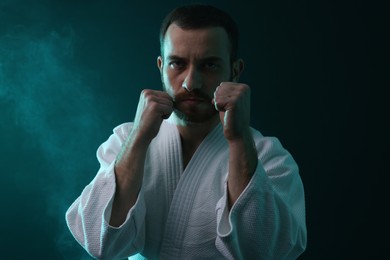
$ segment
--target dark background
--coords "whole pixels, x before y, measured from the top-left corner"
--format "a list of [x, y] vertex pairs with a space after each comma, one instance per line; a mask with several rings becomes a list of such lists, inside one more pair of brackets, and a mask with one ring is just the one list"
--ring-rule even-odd
[[[0, 259], [90, 259], [71, 236], [64, 221], [65, 211], [99, 169], [95, 154], [99, 145], [107, 139], [116, 125], [133, 119], [140, 91], [145, 88], [161, 89], [159, 73], [156, 66], [156, 59], [159, 54], [158, 32], [160, 23], [167, 12], [177, 5], [195, 1], [152, 1], [0, 0], [0, 206]], [[389, 71], [384, 42], [388, 29], [384, 19], [385, 7], [374, 1], [267, 1], [208, 1], [232, 14], [241, 30], [240, 55], [247, 63], [241, 80], [252, 87], [252, 125], [266, 135], [277, 136], [298, 162], [306, 193], [308, 240], [307, 250], [299, 259], [378, 259], [387, 255], [387, 229], [386, 176], [389, 172], [387, 162], [388, 113], [384, 105], [389, 101], [384, 92]]]

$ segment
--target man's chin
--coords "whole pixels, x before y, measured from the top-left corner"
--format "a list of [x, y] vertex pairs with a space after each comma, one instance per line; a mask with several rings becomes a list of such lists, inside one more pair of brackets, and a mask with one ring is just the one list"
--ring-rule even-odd
[[181, 111], [174, 109], [174, 111], [170, 119], [172, 119], [175, 124], [184, 126], [187, 125], [192, 125], [203, 124], [209, 122], [213, 120], [217, 117], [217, 110], [215, 114], [213, 113], [206, 116], [200, 116], [197, 114], [186, 114]]

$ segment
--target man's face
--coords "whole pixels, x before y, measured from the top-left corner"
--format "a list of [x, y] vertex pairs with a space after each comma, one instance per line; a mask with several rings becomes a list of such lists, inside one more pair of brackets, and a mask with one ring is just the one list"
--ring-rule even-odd
[[214, 27], [190, 30], [184, 30], [172, 23], [168, 29], [165, 36], [164, 45], [162, 46], [163, 56], [158, 58], [158, 66], [160, 70], [164, 89], [174, 100], [174, 106], [176, 115], [183, 120], [184, 123], [200, 123], [205, 122], [217, 116], [217, 112], [212, 104], [213, 94], [217, 86], [222, 82], [232, 80], [232, 75], [230, 57], [230, 46], [227, 34], [223, 28], [219, 27]]

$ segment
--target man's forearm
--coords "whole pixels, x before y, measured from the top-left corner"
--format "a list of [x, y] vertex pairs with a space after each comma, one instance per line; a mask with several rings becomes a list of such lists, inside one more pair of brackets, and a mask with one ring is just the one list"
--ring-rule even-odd
[[229, 142], [230, 155], [229, 162], [228, 189], [229, 209], [231, 208], [238, 198], [249, 182], [257, 166], [257, 151], [254, 142], [253, 137], [249, 128], [241, 137]]
[[140, 188], [141, 188], [144, 170], [144, 166], [147, 150], [150, 142], [146, 142], [138, 136], [136, 132], [132, 131], [118, 156], [115, 165], [116, 189], [113, 205], [110, 221], [110, 225], [115, 226], [120, 226], [125, 221], [127, 214], [131, 207], [133, 207], [137, 199]]

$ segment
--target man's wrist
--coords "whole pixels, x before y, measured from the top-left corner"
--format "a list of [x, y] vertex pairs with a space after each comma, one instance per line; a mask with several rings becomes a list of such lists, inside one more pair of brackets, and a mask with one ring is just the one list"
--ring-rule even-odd
[[257, 152], [252, 133], [249, 127], [244, 133], [238, 137], [232, 140], [228, 141], [230, 152], [232, 154], [234, 154], [235, 159], [239, 159], [242, 165], [246, 170], [248, 174], [252, 175], [256, 169], [257, 165]]

